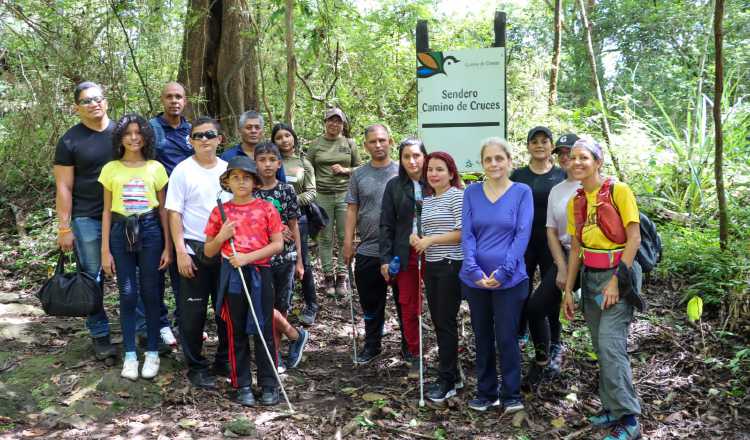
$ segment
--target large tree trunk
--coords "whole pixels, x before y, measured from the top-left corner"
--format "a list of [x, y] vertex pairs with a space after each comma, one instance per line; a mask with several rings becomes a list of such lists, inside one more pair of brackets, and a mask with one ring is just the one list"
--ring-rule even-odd
[[556, 105], [557, 101], [557, 90], [561, 53], [562, 12], [562, 0], [555, 0], [554, 15], [554, 38], [552, 64], [550, 75], [549, 92], [548, 103], [550, 107]]
[[584, 0], [578, 0], [581, 18], [585, 31], [586, 45], [591, 69], [592, 83], [595, 90], [601, 113], [601, 126], [606, 145], [611, 157], [614, 169], [619, 179], [624, 181], [624, 176], [619, 165], [619, 161], [612, 148], [611, 141], [611, 133], [608, 121], [607, 109], [602, 88], [599, 81], [597, 69], [597, 62], [593, 47], [592, 36], [592, 28], [593, 26], [587, 17], [587, 9]]
[[724, 12], [724, 0], [716, 0], [715, 4], [714, 19], [715, 67], [715, 84], [713, 114], [715, 130], [715, 160], [714, 164], [719, 214], [719, 228], [720, 246], [722, 250], [726, 250], [728, 243], [728, 220], [724, 182], [723, 175], [723, 144], [721, 110], [723, 91], [723, 33], [722, 24]]
[[216, 117], [222, 124], [227, 134], [232, 135], [236, 134], [237, 116], [246, 110], [257, 108], [257, 79], [254, 51], [257, 39], [244, 36], [251, 29], [249, 7], [246, 0], [189, 0], [188, 11], [185, 21], [185, 34], [178, 80], [184, 84], [190, 99], [185, 114], [191, 118], [204, 114]]
[[286, 0], [285, 26], [286, 30], [285, 40], [286, 44], [287, 72], [287, 83], [285, 113], [285, 121], [292, 126], [294, 125], [294, 105], [296, 89], [296, 59], [294, 53], [294, 33], [293, 22], [294, 0]]

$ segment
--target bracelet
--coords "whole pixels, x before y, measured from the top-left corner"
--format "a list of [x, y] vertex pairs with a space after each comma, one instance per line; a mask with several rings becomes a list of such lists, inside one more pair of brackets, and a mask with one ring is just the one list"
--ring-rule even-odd
[[72, 232], [72, 229], [69, 227], [61, 227], [59, 228], [58, 229], [58, 235], [61, 235]]

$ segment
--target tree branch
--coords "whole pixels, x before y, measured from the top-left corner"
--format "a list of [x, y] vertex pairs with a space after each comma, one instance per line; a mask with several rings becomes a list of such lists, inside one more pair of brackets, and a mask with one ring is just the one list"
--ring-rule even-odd
[[148, 88], [138, 66], [136, 58], [132, 44], [126, 28], [122, 20], [117, 11], [116, 5], [114, 0], [110, 1], [113, 13], [120, 25], [126, 40], [134, 67], [134, 68], [144, 90], [149, 107], [150, 114], [154, 114], [154, 109], [153, 105]]

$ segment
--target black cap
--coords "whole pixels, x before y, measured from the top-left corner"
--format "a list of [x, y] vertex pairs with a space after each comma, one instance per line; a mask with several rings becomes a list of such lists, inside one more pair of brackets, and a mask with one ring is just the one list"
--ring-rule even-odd
[[251, 174], [256, 178], [258, 177], [256, 164], [253, 160], [246, 156], [238, 155], [230, 160], [226, 170], [220, 177], [220, 186], [226, 191], [230, 191], [227, 182], [229, 175], [232, 170], [241, 170]]
[[530, 142], [537, 133], [544, 133], [552, 142], [553, 138], [553, 137], [552, 133], [550, 129], [544, 126], [538, 126], [533, 128], [528, 132], [527, 139], [527, 144]]
[[554, 154], [561, 148], [567, 148], [572, 149], [572, 147], [579, 138], [575, 133], [568, 133], [561, 135], [555, 144], [555, 147], [552, 152]]

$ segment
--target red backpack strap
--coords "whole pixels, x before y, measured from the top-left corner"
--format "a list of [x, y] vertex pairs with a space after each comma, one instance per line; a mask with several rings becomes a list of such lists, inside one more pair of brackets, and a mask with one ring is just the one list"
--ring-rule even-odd
[[573, 200], [573, 209], [575, 230], [575, 234], [580, 244], [583, 245], [582, 236], [582, 230], [586, 221], [587, 213], [587, 201], [585, 192], [582, 188], [578, 188]]

